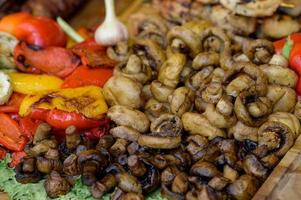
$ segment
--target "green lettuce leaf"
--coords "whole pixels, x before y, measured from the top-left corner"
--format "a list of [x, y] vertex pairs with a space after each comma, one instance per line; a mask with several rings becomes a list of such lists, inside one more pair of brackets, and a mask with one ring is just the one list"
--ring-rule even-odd
[[[39, 182], [34, 184], [22, 184], [16, 181], [15, 177], [15, 173], [13, 169], [9, 168], [8, 165], [10, 163], [11, 159], [10, 155], [7, 155], [5, 159], [0, 161], [0, 190], [6, 192], [9, 196], [11, 200], [51, 200], [47, 195], [43, 185], [44, 181]], [[89, 200], [94, 200], [90, 192], [89, 187], [82, 184], [80, 177], [78, 177], [75, 184], [69, 193], [65, 195], [55, 199], [56, 200], [82, 200], [80, 199]], [[149, 194], [146, 200], [164, 200], [166, 199], [161, 197], [160, 190], [158, 190], [150, 194]], [[110, 200], [110, 194], [106, 194], [101, 200]]]

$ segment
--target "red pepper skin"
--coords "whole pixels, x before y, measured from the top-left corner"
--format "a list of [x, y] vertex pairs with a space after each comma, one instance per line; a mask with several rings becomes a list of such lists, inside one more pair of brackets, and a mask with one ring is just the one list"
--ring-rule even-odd
[[22, 160], [26, 155], [27, 157], [27, 154], [23, 151], [19, 151], [21, 152], [13, 152], [12, 155], [12, 159], [9, 165], [11, 168], [15, 168]]
[[56, 109], [52, 110], [48, 110], [35, 108], [31, 110], [30, 116], [32, 119], [36, 119], [44, 121], [56, 129], [63, 130], [72, 125], [76, 126], [77, 128], [82, 130], [86, 129], [95, 128], [101, 125], [102, 124], [100, 120], [89, 119], [84, 116], [83, 115], [72, 112], [72, 113], [59, 110]]
[[96, 140], [100, 139], [103, 135], [109, 134], [108, 133], [110, 129], [110, 119], [106, 118], [101, 121], [101, 125], [99, 127], [95, 128], [92, 129], [84, 132], [84, 135], [91, 140]]
[[79, 56], [83, 65], [94, 67], [110, 67], [112, 68], [118, 63], [108, 57], [106, 51], [106, 47], [100, 45], [95, 42], [94, 37], [83, 42], [78, 44], [74, 47], [72, 48], [72, 52]]
[[14, 33], [15, 36], [19, 39], [25, 41], [29, 44], [36, 45], [42, 47], [56, 46], [61, 47], [65, 47], [67, 42], [67, 36], [55, 21], [49, 18], [40, 16], [39, 17], [33, 16], [27, 19], [26, 19], [16, 26]]
[[[287, 38], [283, 38], [283, 39], [276, 41], [273, 43], [275, 50], [277, 54], [282, 54], [282, 51], [284, 46], [287, 41]], [[291, 35], [290, 34], [290, 38], [296, 45], [296, 43], [300, 43], [301, 41], [301, 33], [295, 33]]]
[[28, 19], [32, 17], [33, 16], [28, 13], [24, 12], [17, 12], [19, 13], [14, 13], [3, 17], [0, 22], [0, 31], [3, 32], [7, 32], [14, 35], [16, 30], [16, 28], [19, 24]]
[[62, 88], [73, 88], [85, 86], [94, 85], [96, 86], [103, 87], [104, 85], [107, 81], [113, 74], [113, 69], [109, 68], [93, 68], [93, 69], [86, 66], [80, 66], [69, 76], [66, 78], [62, 86]]
[[34, 68], [46, 73], [60, 77], [65, 77], [72, 73], [75, 69], [79, 66], [80, 62], [79, 58], [72, 53], [72, 52], [67, 49], [59, 47], [50, 47], [43, 49], [38, 48], [34, 49], [35, 47], [30, 46], [23, 42], [22, 42], [16, 46], [14, 52], [14, 58], [16, 63], [19, 70], [25, 72], [32, 72], [33, 67]]
[[297, 73], [300, 75], [301, 75], [301, 43], [294, 43], [294, 45], [290, 53], [289, 60], [290, 68], [291, 68]]
[[23, 134], [24, 135], [29, 139], [31, 139], [34, 135], [38, 126], [39, 126], [40, 122], [37, 120], [33, 120], [32, 118], [28, 117], [23, 117], [25, 118], [20, 118], [19, 120], [19, 124]]
[[11, 97], [10, 98], [9, 102], [4, 105], [0, 106], [0, 112], [7, 113], [17, 113], [19, 112], [19, 108], [24, 98], [24, 95], [17, 93], [13, 93]]
[[0, 144], [7, 148], [8, 149], [14, 151], [22, 151], [27, 142], [26, 138], [23, 136], [20, 128], [18, 125], [18, 123], [12, 119], [11, 118], [9, 115], [2, 113], [0, 113]]
[[4, 148], [0, 147], [0, 160], [4, 159], [7, 153], [7, 152]]
[[92, 119], [89, 119], [80, 114], [74, 113], [70, 113], [54, 109], [55, 110], [50, 110], [47, 116], [46, 121], [48, 124], [55, 128], [60, 129], [65, 129], [70, 126], [73, 125], [77, 127], [79, 129], [85, 129], [94, 128], [100, 126], [100, 121]]

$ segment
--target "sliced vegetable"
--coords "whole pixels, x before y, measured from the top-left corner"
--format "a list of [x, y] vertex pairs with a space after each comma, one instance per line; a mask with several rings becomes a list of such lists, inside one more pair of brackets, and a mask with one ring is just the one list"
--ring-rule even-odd
[[38, 120], [33, 120], [32, 118], [28, 117], [23, 117], [25, 118], [20, 118], [19, 123], [21, 129], [23, 134], [28, 138], [31, 139], [34, 135], [36, 130], [40, 123]]
[[79, 114], [72, 112], [67, 112], [55, 109], [54, 110], [50, 110], [47, 115], [46, 122], [53, 127], [59, 129], [65, 129], [70, 126], [72, 125], [77, 127], [79, 129], [85, 129], [94, 128], [100, 126], [101, 124], [99, 120], [89, 119], [80, 114]]
[[67, 42], [67, 38], [65, 34], [55, 21], [49, 18], [40, 16], [39, 17], [33, 16], [21, 22], [16, 28], [14, 33], [15, 35], [18, 39], [26, 41], [27, 43], [43, 47], [56, 46], [65, 47]]
[[23, 151], [19, 151], [21, 152], [13, 152], [12, 155], [11, 161], [9, 165], [11, 168], [15, 168], [27, 154]]
[[113, 74], [113, 70], [108, 68], [102, 68], [92, 69], [86, 66], [81, 66], [76, 69], [71, 75], [66, 78], [62, 86], [62, 88], [73, 88], [85, 86], [93, 85], [101, 87], [105, 86], [104, 85], [107, 81]]
[[93, 38], [92, 38], [78, 44], [74, 47], [72, 49], [73, 52], [81, 58], [81, 61], [83, 65], [94, 67], [112, 67], [112, 68], [116, 65], [116, 61], [113, 60], [108, 57], [106, 51], [106, 47], [97, 44]]
[[5, 73], [0, 71], [0, 105], [3, 105], [8, 102], [9, 99], [12, 94], [13, 91], [11, 81], [9, 76]]
[[20, 71], [32, 73], [33, 72], [37, 73], [44, 72], [48, 74], [53, 75], [60, 77], [65, 77], [72, 73], [75, 69], [80, 63], [80, 59], [69, 50], [64, 48], [58, 47], [48, 47], [44, 49], [34, 47], [26, 44], [26, 43], [22, 42], [16, 46], [14, 53], [14, 57], [17, 67]]
[[277, 53], [280, 54], [283, 52], [283, 48], [287, 42], [287, 41], [289, 37], [291, 41], [292, 40], [295, 43], [301, 42], [301, 33], [295, 33], [291, 35], [287, 38], [282, 39], [274, 42], [273, 45], [274, 43], [274, 47]]
[[0, 107], [0, 112], [7, 113], [18, 113], [19, 111], [20, 106], [24, 98], [24, 95], [17, 93], [14, 92], [7, 103], [1, 106]]
[[14, 64], [14, 59], [13, 55], [14, 49], [18, 43], [19, 42], [17, 38], [10, 34], [5, 32], [0, 32], [0, 53], [1, 51], [0, 58], [0, 69], [15, 69], [16, 67], [15, 62]]
[[4, 159], [7, 153], [7, 152], [4, 148], [0, 147], [0, 160]]
[[23, 94], [33, 94], [31, 95], [38, 94], [44, 94], [51, 91], [55, 91], [59, 89], [61, 86], [63, 82], [62, 80], [56, 77], [47, 75], [37, 75], [21, 73], [10, 73], [9, 76], [11, 80], [13, 90], [16, 92]]
[[22, 134], [21, 130], [17, 123], [17, 122], [10, 118], [11, 117], [6, 114], [2, 113], [0, 113], [0, 144], [6, 148], [13, 151], [21, 151], [23, 150], [25, 145], [26, 145], [27, 140], [26, 139]]
[[108, 108], [103, 96], [101, 88], [94, 86], [87, 86], [85, 87], [65, 89], [62, 89], [56, 92], [53, 92], [49, 94], [41, 95], [28, 96], [24, 99], [20, 108], [20, 113], [19, 111], [20, 116], [25, 116], [29, 114], [32, 108], [39, 108], [49, 110], [57, 109], [62, 111], [79, 113], [83, 115], [88, 118], [97, 119], [103, 119], [103, 114], [107, 112]]
[[57, 17], [57, 22], [59, 25], [64, 31], [67, 35], [75, 41], [79, 43], [84, 41], [84, 38], [79, 34], [65, 21], [60, 17]]
[[33, 16], [28, 13], [24, 12], [18, 12], [20, 13], [16, 13], [8, 15], [2, 18], [0, 22], [0, 31], [6, 32], [14, 35], [16, 31], [17, 26], [24, 21], [32, 17]]

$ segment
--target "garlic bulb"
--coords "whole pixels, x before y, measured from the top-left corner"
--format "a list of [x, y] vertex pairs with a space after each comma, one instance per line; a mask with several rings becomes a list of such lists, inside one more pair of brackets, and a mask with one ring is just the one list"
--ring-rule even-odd
[[114, 0], [105, 0], [106, 14], [105, 20], [104, 21], [97, 29], [95, 33], [95, 39], [97, 43], [105, 46], [109, 46], [114, 45], [121, 41], [127, 40], [128, 38], [128, 31], [125, 25], [120, 22], [116, 16], [115, 11], [114, 4]]

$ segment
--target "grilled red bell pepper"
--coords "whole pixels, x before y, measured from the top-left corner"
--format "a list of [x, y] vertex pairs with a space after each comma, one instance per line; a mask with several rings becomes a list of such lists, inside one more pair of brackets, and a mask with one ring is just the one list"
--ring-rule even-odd
[[21, 152], [13, 152], [12, 155], [12, 159], [9, 165], [11, 168], [15, 168], [21, 161], [26, 155], [27, 157], [27, 154], [23, 151], [19, 151]]
[[0, 144], [6, 148], [13, 151], [22, 151], [27, 142], [27, 140], [22, 133], [20, 127], [19, 127], [17, 122], [12, 119], [9, 115], [2, 113], [0, 113]]
[[95, 128], [89, 130], [84, 132], [84, 135], [90, 139], [92, 140], [96, 140], [100, 138], [104, 135], [108, 133], [110, 129], [110, 119], [108, 118], [106, 118], [101, 121], [101, 125], [99, 127]]
[[[276, 41], [273, 43], [274, 45], [275, 50], [277, 54], [282, 54], [283, 48], [285, 45], [287, 41], [287, 38], [286, 38]], [[301, 33], [295, 33], [291, 35], [290, 36], [290, 40], [291, 40], [295, 43], [300, 43], [301, 41]]]
[[13, 93], [11, 97], [10, 98], [9, 102], [4, 105], [0, 106], [0, 112], [7, 113], [18, 113], [19, 111], [20, 106], [22, 101], [23, 101], [24, 97], [24, 95], [17, 93]]
[[107, 80], [111, 77], [113, 73], [113, 69], [109, 68], [93, 68], [93, 69], [86, 66], [80, 66], [69, 76], [66, 78], [62, 86], [62, 88], [73, 88], [92, 85], [103, 87]]
[[289, 67], [295, 71], [299, 76], [299, 79], [296, 88], [297, 93], [300, 95], [301, 95], [301, 33], [296, 33], [284, 40], [277, 41], [274, 43], [274, 47], [278, 50], [277, 51], [287, 58], [289, 62]]
[[108, 57], [106, 51], [106, 47], [100, 45], [95, 42], [94, 37], [83, 42], [78, 44], [72, 48], [72, 51], [81, 58], [82, 64], [87, 66], [96, 67], [112, 67], [112, 68], [116, 65], [116, 61], [113, 60]]
[[19, 124], [23, 134], [24, 135], [28, 138], [31, 139], [34, 135], [38, 126], [39, 126], [40, 122], [39, 120], [33, 120], [32, 118], [28, 117], [23, 117], [25, 118], [20, 118], [19, 120]]
[[0, 147], [0, 160], [4, 159], [7, 153], [7, 152], [4, 148]]
[[102, 124], [100, 120], [90, 119], [80, 114], [72, 112], [67, 112], [55, 109], [53, 110], [48, 110], [36, 108], [35, 108], [31, 110], [31, 112], [29, 116], [34, 119], [42, 120], [46, 122], [53, 127], [57, 129], [65, 129], [69, 126], [73, 125], [75, 126], [79, 129], [88, 129], [98, 127]]
[[16, 13], [8, 15], [2, 18], [0, 22], [0, 31], [3, 32], [7, 32], [14, 35], [16, 31], [16, 28], [19, 24], [32, 17], [33, 16], [28, 13], [24, 12], [18, 12], [20, 13]]
[[40, 46], [42, 47], [55, 46], [65, 47], [67, 42], [67, 36], [55, 21], [49, 18], [40, 16], [33, 16], [27, 13], [14, 13], [3, 18], [0, 22], [0, 30], [3, 31], [9, 32], [14, 35], [19, 39], [25, 41], [30, 44]]
[[72, 73], [75, 69], [80, 63], [80, 59], [69, 50], [64, 48], [58, 47], [49, 47], [42, 49], [32, 45], [28, 45], [24, 42], [19, 43], [14, 50], [14, 58], [16, 63], [19, 70], [25, 72], [33, 72], [32, 68], [37, 69], [46, 73], [60, 77], [65, 77]]

